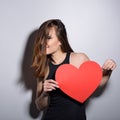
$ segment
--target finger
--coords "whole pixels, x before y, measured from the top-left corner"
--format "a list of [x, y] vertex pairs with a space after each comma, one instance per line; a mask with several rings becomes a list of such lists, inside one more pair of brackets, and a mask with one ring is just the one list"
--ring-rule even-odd
[[54, 80], [50, 79], [51, 80], [46, 80], [50, 83], [58, 84], [58, 82]]
[[46, 82], [45, 81], [44, 86], [51, 86], [59, 88], [58, 84], [54, 83], [56, 82], [52, 83], [50, 82]]
[[50, 90], [55, 90], [56, 88], [52, 86], [44, 86], [44, 89], [47, 90], [52, 89]]
[[107, 60], [103, 65], [103, 69], [107, 69], [108, 70], [111, 68], [112, 64], [111, 60]]
[[47, 92], [57, 89], [55, 87], [51, 86], [44, 86], [44, 91]]
[[45, 92], [46, 91], [57, 90], [55, 89], [60, 87], [59, 86], [53, 83], [46, 82], [42, 85], [45, 87], [43, 87]]
[[111, 70], [114, 70], [116, 68], [116, 64], [113, 64], [111, 68]]
[[55, 84], [51, 83], [47, 83], [43, 85], [49, 87], [59, 88], [59, 86]]
[[59, 83], [54, 80], [46, 80], [44, 83], [44, 85], [49, 85], [49, 84], [55, 87], [59, 88], [58, 84]]
[[103, 65], [102, 68], [104, 69], [108, 69], [108, 63], [107, 63]]
[[112, 64], [107, 64], [103, 69], [107, 70], [111, 70], [113, 66]]

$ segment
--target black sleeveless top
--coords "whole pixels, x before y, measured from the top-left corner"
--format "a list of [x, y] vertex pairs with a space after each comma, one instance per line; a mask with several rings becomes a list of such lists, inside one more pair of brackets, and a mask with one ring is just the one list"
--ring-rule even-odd
[[[84, 104], [80, 103], [73, 99], [68, 96], [64, 93], [58, 88], [57, 89], [52, 91], [48, 94], [50, 94], [50, 102], [48, 107], [44, 115], [43, 114], [43, 119], [41, 120], [86, 120], [86, 118]], [[49, 64], [50, 70], [50, 72], [47, 78], [47, 79], [51, 79], [55, 80], [55, 73], [58, 67], [63, 64], [67, 64], [69, 63], [70, 53], [68, 53], [67, 52], [66, 57], [62, 63], [58, 65], [55, 65], [50, 62]]]

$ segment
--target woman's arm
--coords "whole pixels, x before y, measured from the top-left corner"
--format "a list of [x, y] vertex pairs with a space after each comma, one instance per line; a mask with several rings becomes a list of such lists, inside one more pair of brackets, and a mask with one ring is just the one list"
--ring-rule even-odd
[[35, 103], [37, 107], [38, 110], [43, 110], [47, 107], [48, 103], [48, 94], [43, 91], [43, 83], [41, 80], [40, 82], [38, 78], [37, 80], [37, 84], [36, 97]]
[[116, 65], [115, 61], [111, 60], [113, 59], [110, 59], [106, 60], [102, 67], [103, 73], [102, 79], [100, 85], [100, 86], [104, 86], [106, 84], [110, 77], [112, 72], [116, 67]]
[[35, 102], [38, 109], [39, 110], [44, 110], [48, 105], [49, 92], [53, 90], [56, 90], [56, 88], [59, 88], [58, 83], [54, 80], [50, 79], [48, 80], [44, 80], [44, 84], [41, 80], [40, 82], [38, 78], [37, 83], [36, 99]]
[[[99, 86], [104, 86], [106, 84], [110, 77], [112, 72], [116, 67], [116, 64], [114, 60], [110, 59], [109, 59], [107, 60], [106, 60], [102, 67], [103, 73], [103, 74], [101, 82]], [[71, 64], [72, 64], [77, 67], [79, 68], [80, 65], [85, 62], [90, 60], [88, 56], [86, 54], [82, 53], [76, 53], [78, 54], [74, 53], [72, 54], [71, 55], [71, 62], [70, 60]]]

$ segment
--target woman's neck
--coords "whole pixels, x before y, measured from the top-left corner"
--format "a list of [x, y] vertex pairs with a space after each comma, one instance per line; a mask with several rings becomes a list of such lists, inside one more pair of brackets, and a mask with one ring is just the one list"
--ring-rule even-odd
[[54, 53], [51, 55], [52, 61], [53, 59], [53, 64], [59, 64], [63, 62], [66, 56], [66, 52], [59, 51], [59, 52]]

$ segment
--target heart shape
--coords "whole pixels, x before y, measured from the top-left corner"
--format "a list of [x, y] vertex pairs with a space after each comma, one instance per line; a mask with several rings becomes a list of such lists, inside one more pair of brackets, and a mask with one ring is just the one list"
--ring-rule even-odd
[[64, 64], [59, 67], [56, 72], [55, 78], [56, 80], [59, 84], [60, 89], [66, 94], [72, 98], [82, 103], [87, 99], [88, 99], [98, 86], [99, 85], [102, 78], [102, 70], [99, 64], [93, 61], [87, 61], [80, 65], [79, 69], [74, 66], [70, 64]]

